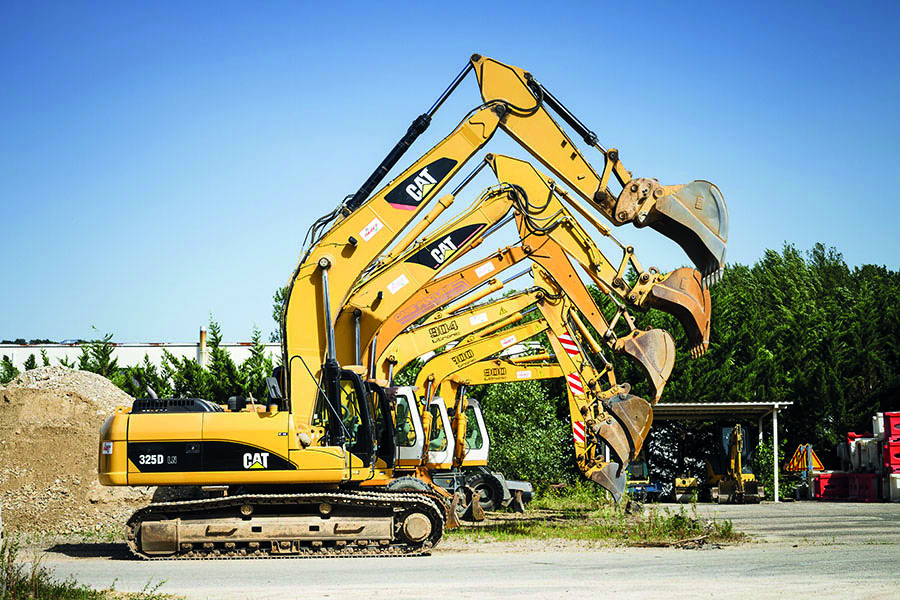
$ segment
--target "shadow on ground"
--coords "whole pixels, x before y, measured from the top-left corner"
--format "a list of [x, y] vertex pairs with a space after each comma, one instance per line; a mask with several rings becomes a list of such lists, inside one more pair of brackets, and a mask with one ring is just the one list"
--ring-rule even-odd
[[47, 548], [45, 552], [59, 554], [74, 558], [107, 558], [113, 560], [134, 560], [135, 558], [125, 543], [60, 543]]

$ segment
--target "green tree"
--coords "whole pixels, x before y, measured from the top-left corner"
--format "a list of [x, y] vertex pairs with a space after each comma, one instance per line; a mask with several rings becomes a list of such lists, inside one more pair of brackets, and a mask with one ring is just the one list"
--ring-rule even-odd
[[32, 352], [23, 364], [24, 368], [27, 371], [32, 370], [37, 368], [37, 361], [35, 356]]
[[78, 368], [81, 370], [92, 372], [112, 380], [119, 375], [119, 368], [117, 359], [113, 356], [115, 349], [115, 345], [112, 341], [113, 335], [111, 332], [102, 337], [89, 341], [81, 345], [82, 352], [78, 360]]
[[208, 346], [209, 350], [209, 362], [207, 370], [207, 387], [209, 395], [208, 399], [221, 404], [226, 403], [229, 397], [242, 394], [247, 388], [247, 381], [245, 375], [234, 362], [227, 350], [222, 347], [222, 334], [220, 325], [211, 316], [209, 324]]
[[288, 287], [284, 286], [278, 288], [273, 296], [273, 301], [272, 316], [275, 323], [275, 328], [270, 335], [270, 342], [280, 342], [282, 334], [282, 323], [281, 323], [284, 304], [287, 297]]
[[7, 383], [19, 375], [19, 370], [14, 365], [9, 356], [3, 354], [2, 360], [0, 360], [0, 384], [5, 384]]
[[258, 400], [266, 397], [265, 379], [271, 375], [273, 370], [273, 361], [268, 357], [265, 345], [263, 344], [261, 331], [254, 325], [251, 337], [250, 357], [240, 365], [239, 370], [245, 383], [243, 390], [245, 395], [254, 397]]

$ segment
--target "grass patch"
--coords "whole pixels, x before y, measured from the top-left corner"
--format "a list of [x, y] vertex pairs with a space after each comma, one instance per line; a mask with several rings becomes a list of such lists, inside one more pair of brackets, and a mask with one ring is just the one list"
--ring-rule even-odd
[[49, 568], [42, 565], [42, 555], [35, 553], [30, 561], [20, 560], [20, 548], [18, 540], [5, 539], [0, 550], [0, 600], [169, 600], [177, 597], [159, 592], [164, 581], [154, 584], [150, 581], [141, 592], [119, 592], [112, 587], [102, 590], [96, 590], [78, 582], [73, 578], [58, 580]]
[[731, 543], [743, 541], [746, 536], [734, 530], [731, 520], [706, 520], [698, 517], [695, 504], [690, 509], [681, 504], [675, 509], [652, 504], [647, 511], [635, 504], [630, 511], [622, 504], [614, 504], [587, 486], [575, 486], [567, 491], [546, 490], [530, 503], [524, 516], [511, 513], [492, 513], [484, 523], [447, 532], [448, 537], [469, 541], [480, 539], [503, 541], [526, 539], [550, 540], [555, 539], [592, 541], [612, 545], [639, 546], [678, 546], [693, 547], [707, 543]]

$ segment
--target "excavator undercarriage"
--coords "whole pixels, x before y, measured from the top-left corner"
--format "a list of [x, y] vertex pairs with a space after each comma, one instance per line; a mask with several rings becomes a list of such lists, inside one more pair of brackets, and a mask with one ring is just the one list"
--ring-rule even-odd
[[436, 494], [426, 492], [410, 493], [372, 490], [360, 491], [343, 490], [338, 492], [244, 494], [211, 499], [156, 503], [136, 511], [127, 523], [127, 538], [130, 551], [143, 558], [207, 558], [295, 556], [314, 557], [341, 556], [410, 556], [428, 552], [441, 538], [446, 520], [446, 506]]

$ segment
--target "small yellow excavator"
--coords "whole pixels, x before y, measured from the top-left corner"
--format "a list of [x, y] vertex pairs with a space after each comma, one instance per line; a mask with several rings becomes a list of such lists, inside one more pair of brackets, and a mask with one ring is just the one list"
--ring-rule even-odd
[[724, 427], [720, 429], [720, 434], [722, 445], [715, 465], [711, 459], [706, 460], [707, 480], [712, 502], [721, 503], [758, 503], [762, 500], [763, 494], [758, 482], [747, 464], [749, 453], [745, 451], [743, 436], [743, 430], [740, 423], [731, 428]]

